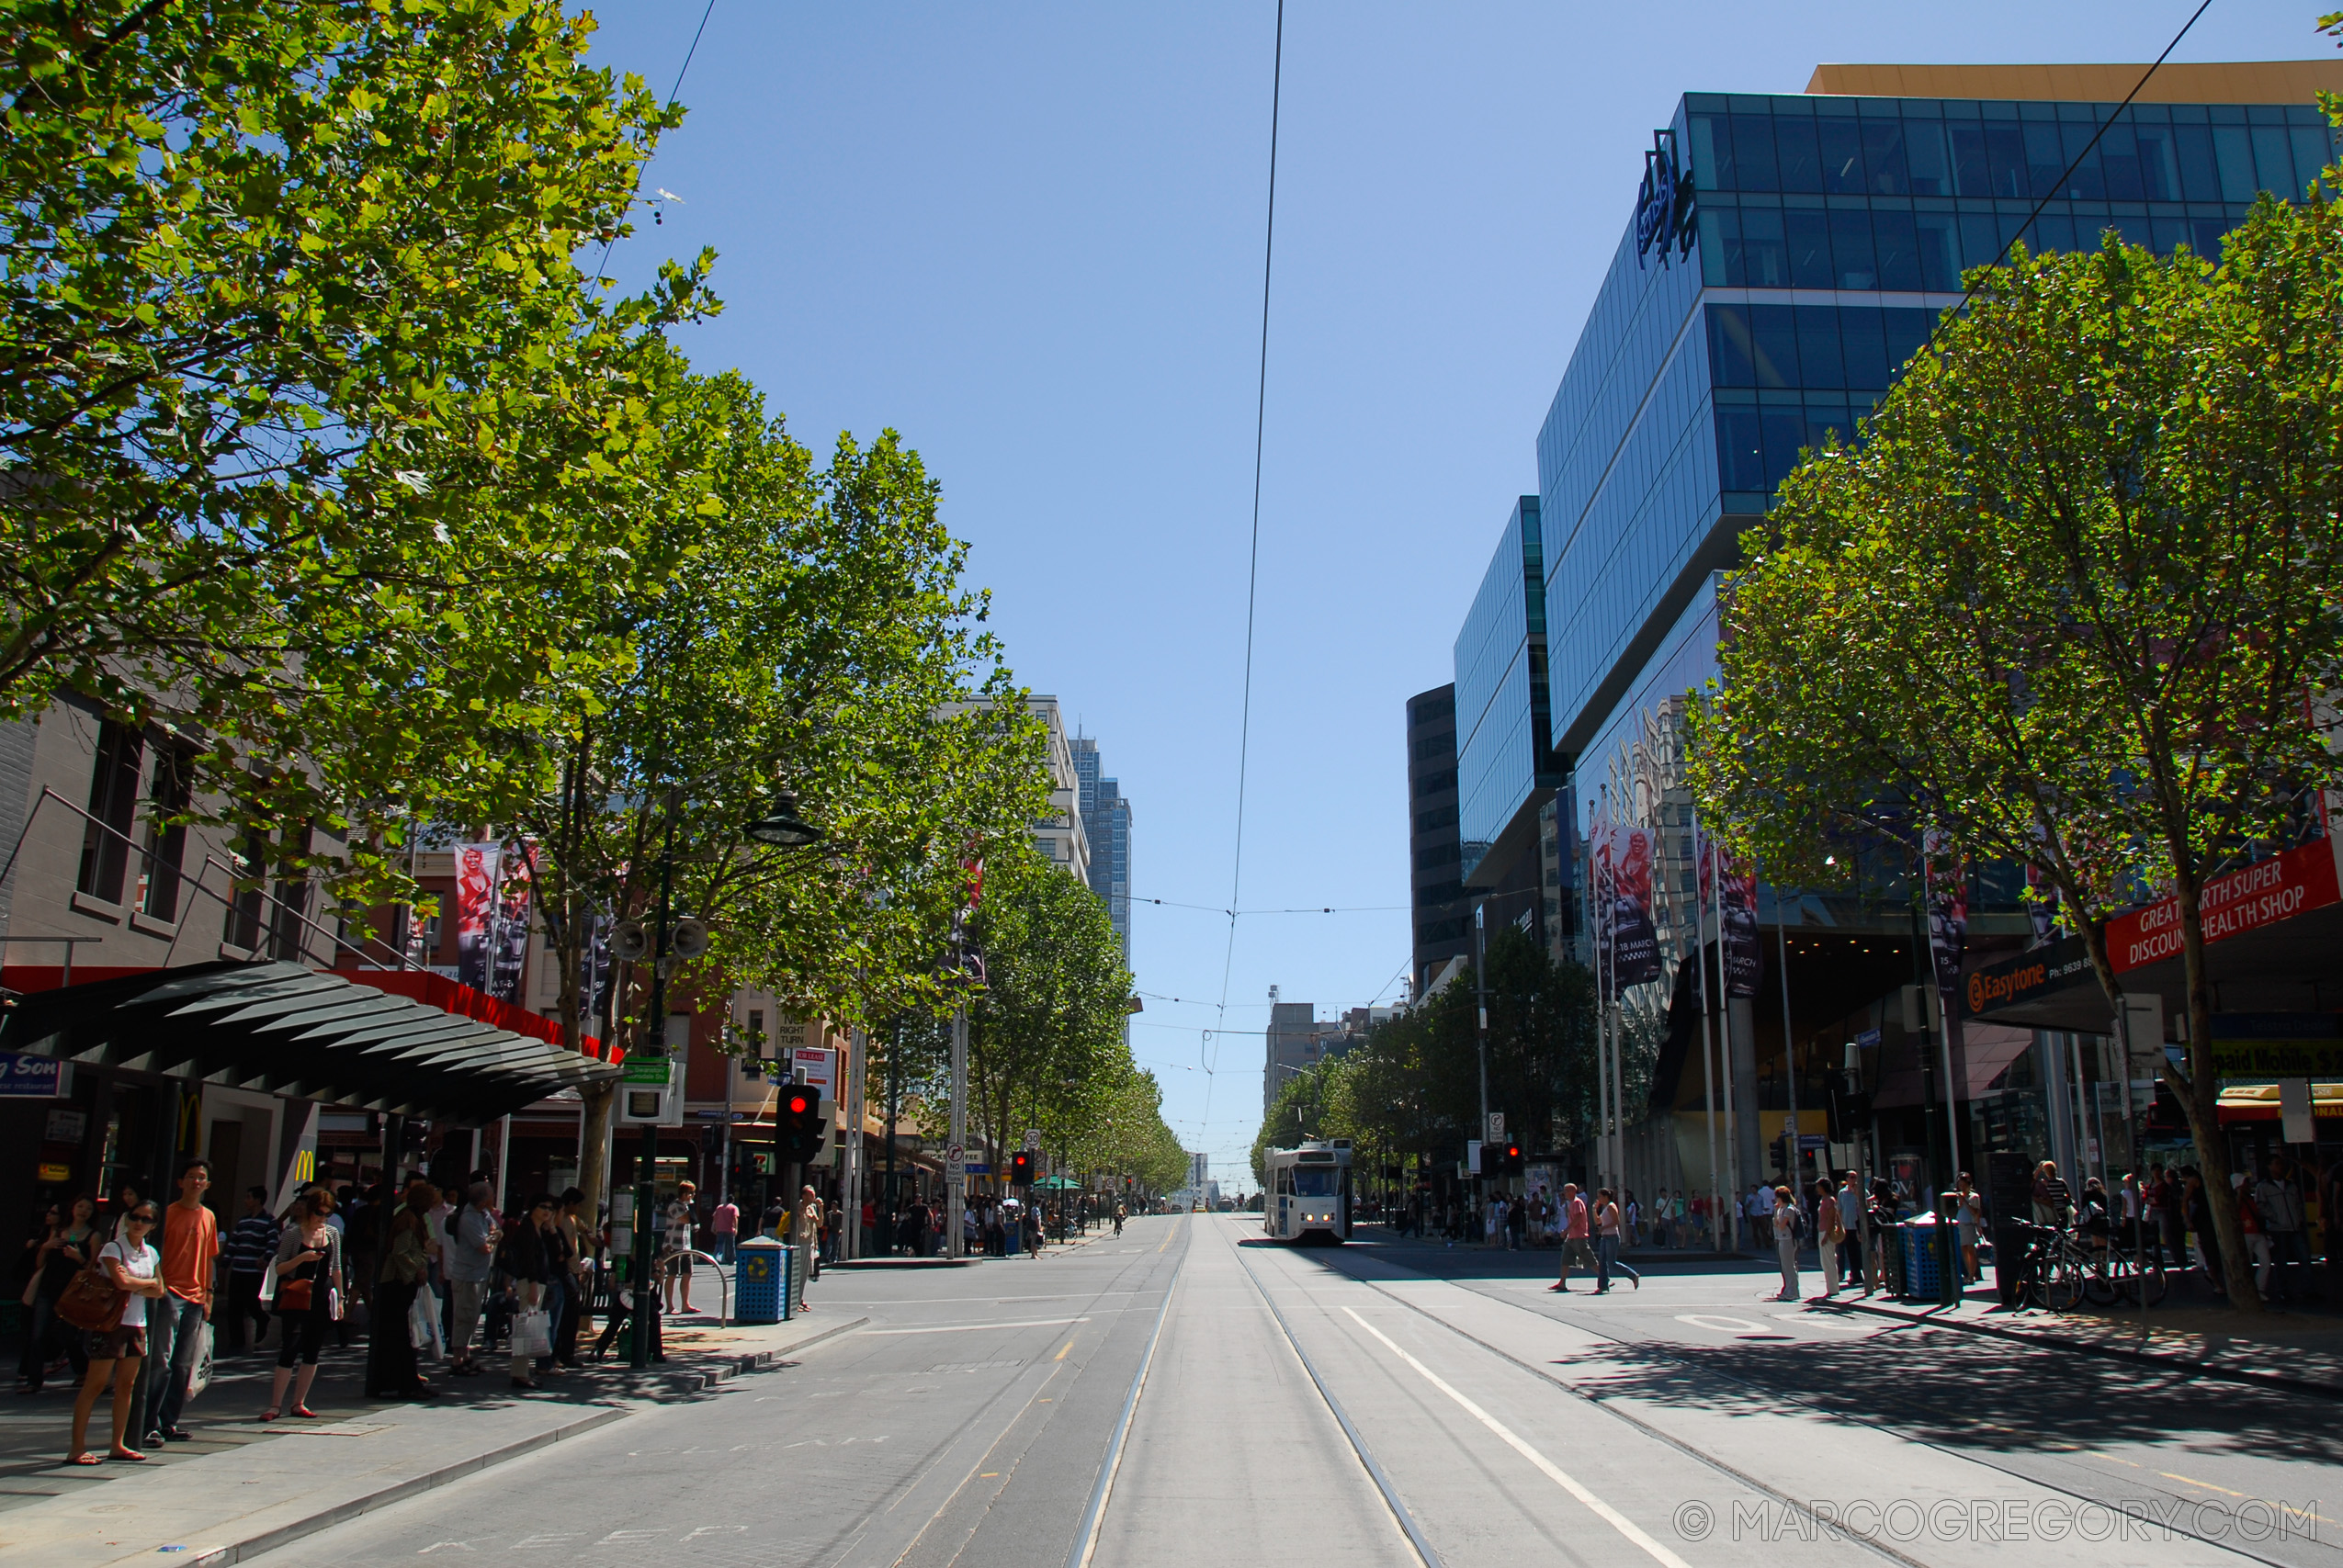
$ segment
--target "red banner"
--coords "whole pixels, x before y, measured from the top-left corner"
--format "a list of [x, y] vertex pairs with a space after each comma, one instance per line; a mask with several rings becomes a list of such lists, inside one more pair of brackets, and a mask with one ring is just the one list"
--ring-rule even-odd
[[[2324, 840], [2304, 844], [2208, 882], [2202, 891], [2201, 907], [2205, 940], [2209, 944], [2341, 901], [2335, 844]], [[2179, 955], [2182, 945], [2179, 900], [2168, 897], [2113, 919], [2107, 927], [2109, 962], [2117, 975]]]

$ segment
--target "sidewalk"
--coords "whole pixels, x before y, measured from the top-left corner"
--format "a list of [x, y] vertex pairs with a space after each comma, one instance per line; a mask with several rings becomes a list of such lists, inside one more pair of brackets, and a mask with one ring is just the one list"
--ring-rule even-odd
[[2177, 1302], [2151, 1307], [2144, 1341], [2139, 1310], [2088, 1307], [2064, 1315], [2038, 1309], [2007, 1310], [1989, 1283], [1970, 1287], [1959, 1303], [1949, 1308], [1931, 1303], [1902, 1303], [1881, 1297], [1809, 1298], [1809, 1309], [1849, 1311], [2170, 1368], [2176, 1371], [2343, 1399], [2343, 1319], [2327, 1313], [2272, 1311], [2254, 1317], [2215, 1306]]
[[[590, 1363], [526, 1394], [511, 1389], [501, 1371], [465, 1381], [444, 1378], [444, 1364], [426, 1364], [425, 1374], [444, 1393], [435, 1401], [390, 1404], [362, 1399], [365, 1347], [328, 1350], [310, 1400], [320, 1419], [258, 1422], [273, 1375], [274, 1354], [227, 1359], [185, 1417], [195, 1440], [169, 1446], [142, 1464], [62, 1465], [74, 1391], [62, 1383], [0, 1407], [0, 1559], [20, 1556], [49, 1568], [89, 1568], [167, 1553], [179, 1564], [232, 1564], [372, 1509], [625, 1417], [635, 1408], [708, 1398], [719, 1382], [777, 1364], [787, 1355], [867, 1322], [817, 1314], [782, 1325], [725, 1327], [686, 1320], [665, 1331], [666, 1363], [637, 1374], [621, 1362]], [[92, 1448], [103, 1452], [106, 1403], [101, 1399]]]

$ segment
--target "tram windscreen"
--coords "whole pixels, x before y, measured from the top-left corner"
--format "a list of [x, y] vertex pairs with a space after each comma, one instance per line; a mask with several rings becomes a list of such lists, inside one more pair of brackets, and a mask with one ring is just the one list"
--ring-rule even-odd
[[1294, 1194], [1302, 1197], [1330, 1197], [1337, 1194], [1338, 1170], [1331, 1167], [1295, 1167], [1292, 1171]]

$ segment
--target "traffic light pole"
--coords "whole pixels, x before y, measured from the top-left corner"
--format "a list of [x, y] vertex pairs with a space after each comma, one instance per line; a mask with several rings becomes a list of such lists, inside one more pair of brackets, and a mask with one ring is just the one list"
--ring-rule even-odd
[[[655, 1121], [643, 1124], [636, 1174], [631, 1280], [633, 1312], [629, 1330], [629, 1368], [640, 1370], [650, 1366], [651, 1351], [651, 1316], [658, 1296], [651, 1276], [655, 1253], [655, 1175], [659, 1132]], [[666, 987], [671, 952], [673, 815], [679, 800], [671, 790], [662, 840], [650, 1012], [638, 1049], [668, 1060]]]
[[[956, 1009], [952, 1022], [950, 1063], [951, 1074], [950, 1142], [965, 1155], [967, 1133], [967, 1089], [968, 1022], [966, 1007]], [[965, 1224], [966, 1174], [946, 1179], [946, 1257], [956, 1259], [965, 1256], [964, 1233]]]

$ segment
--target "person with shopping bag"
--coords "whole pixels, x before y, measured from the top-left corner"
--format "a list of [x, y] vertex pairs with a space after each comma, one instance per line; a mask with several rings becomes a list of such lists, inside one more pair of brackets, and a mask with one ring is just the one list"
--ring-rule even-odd
[[538, 1386], [534, 1374], [536, 1358], [551, 1353], [550, 1329], [545, 1304], [547, 1287], [553, 1276], [544, 1233], [551, 1224], [555, 1206], [549, 1194], [533, 1198], [524, 1222], [506, 1227], [496, 1256], [497, 1266], [512, 1282], [518, 1306], [511, 1337], [510, 1382], [515, 1389], [535, 1390]]
[[279, 1243], [273, 1265], [263, 1284], [264, 1297], [272, 1303], [279, 1324], [279, 1348], [270, 1399], [261, 1420], [273, 1423], [285, 1409], [289, 1382], [292, 1386], [290, 1415], [309, 1419], [316, 1414], [307, 1404], [327, 1328], [341, 1320], [341, 1232], [327, 1223], [336, 1202], [329, 1190], [317, 1186], [303, 1192]]
[[66, 1462], [85, 1466], [101, 1462], [86, 1448], [87, 1427], [97, 1398], [112, 1382], [110, 1459], [141, 1461], [147, 1455], [126, 1446], [146, 1347], [146, 1318], [149, 1302], [160, 1302], [165, 1294], [159, 1253], [146, 1241], [160, 1218], [152, 1202], [138, 1202], [121, 1216], [116, 1236], [101, 1248], [95, 1262], [74, 1280], [59, 1307], [64, 1321], [90, 1331], [90, 1366], [75, 1403]]
[[439, 1203], [438, 1190], [426, 1182], [411, 1183], [399, 1208], [387, 1224], [372, 1298], [366, 1388], [368, 1398], [393, 1400], [424, 1399], [436, 1396], [418, 1371], [412, 1317], [439, 1245], [432, 1235], [428, 1213]]

